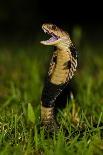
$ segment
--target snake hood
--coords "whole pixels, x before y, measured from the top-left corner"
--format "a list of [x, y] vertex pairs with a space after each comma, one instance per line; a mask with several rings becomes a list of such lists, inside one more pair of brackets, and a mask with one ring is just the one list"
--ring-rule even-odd
[[51, 34], [51, 38], [50, 39], [45, 41], [41, 41], [42, 44], [47, 45], [53, 45], [58, 47], [59, 48], [64, 48], [62, 49], [67, 48], [71, 45], [71, 41], [68, 33], [64, 31], [60, 28], [53, 24], [44, 24], [43, 23], [42, 28], [44, 32], [49, 34], [50, 36]]
[[[42, 44], [47, 45], [51, 45], [56, 46], [56, 48], [53, 53], [53, 55], [51, 59], [49, 68], [46, 81], [45, 82], [42, 93], [41, 98], [41, 121], [44, 126], [51, 131], [53, 128], [53, 130], [58, 128], [58, 124], [56, 123], [55, 114], [55, 106], [58, 101], [62, 103], [67, 101], [67, 94], [64, 93], [64, 96], [62, 93], [66, 87], [69, 83], [72, 78], [77, 67], [77, 53], [76, 49], [74, 45], [71, 41], [68, 33], [64, 31], [60, 28], [55, 25], [51, 24], [43, 24], [42, 27], [43, 30], [50, 35], [51, 35], [51, 37], [50, 39], [45, 41], [41, 41]], [[66, 97], [65, 101], [62, 100]]]

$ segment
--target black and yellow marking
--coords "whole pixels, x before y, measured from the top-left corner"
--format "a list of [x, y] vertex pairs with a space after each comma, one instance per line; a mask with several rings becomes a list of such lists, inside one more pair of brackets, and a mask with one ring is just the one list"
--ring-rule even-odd
[[[54, 52], [51, 60], [49, 69], [46, 81], [42, 92], [41, 101], [41, 121], [43, 125], [48, 128], [48, 125], [50, 129], [51, 127], [52, 126], [57, 127], [56, 123], [55, 114], [55, 105], [56, 101], [58, 98], [62, 93], [62, 92], [69, 83], [70, 79], [72, 79], [72, 78], [77, 67], [77, 53], [76, 49], [72, 43], [70, 39], [69, 34], [64, 31], [56, 26], [57, 25], [49, 24], [43, 24], [43, 29], [47, 31], [50, 35], [51, 34], [61, 40], [57, 41], [58, 42], [54, 42], [55, 47], [56, 45], [56, 49]], [[51, 45], [53, 45], [53, 42], [51, 42]], [[50, 46], [50, 43], [49, 44]], [[55, 44], [56, 43], [58, 44]]]

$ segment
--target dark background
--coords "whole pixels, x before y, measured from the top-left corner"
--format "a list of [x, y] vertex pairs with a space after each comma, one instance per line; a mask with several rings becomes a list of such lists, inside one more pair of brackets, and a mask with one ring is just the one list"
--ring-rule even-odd
[[27, 39], [32, 36], [35, 38], [37, 34], [41, 31], [41, 27], [42, 23], [49, 22], [57, 24], [59, 26], [65, 27], [66, 29], [71, 31], [73, 27], [73, 26], [78, 25], [82, 27], [83, 29], [89, 36], [94, 38], [94, 35], [101, 38], [103, 30], [102, 29], [103, 26], [102, 5], [100, 2], [91, 2], [85, 1], [81, 2], [77, 1], [62, 1], [50, 0], [46, 1], [38, 0], [1, 0], [0, 3], [0, 38], [3, 39], [11, 38], [15, 36], [19, 36], [23, 38]]

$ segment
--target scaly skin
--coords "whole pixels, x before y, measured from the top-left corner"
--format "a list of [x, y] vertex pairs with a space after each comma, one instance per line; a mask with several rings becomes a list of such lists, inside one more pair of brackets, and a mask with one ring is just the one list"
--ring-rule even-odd
[[56, 46], [57, 50], [55, 51], [54, 52], [51, 61], [48, 73], [47, 80], [46, 80], [42, 94], [41, 101], [41, 122], [43, 126], [48, 129], [53, 130], [58, 128], [55, 117], [54, 112], [55, 102], [57, 98], [61, 93], [61, 92], [66, 87], [70, 80], [73, 76], [77, 66], [77, 54], [76, 50], [71, 41], [68, 33], [59, 28], [55, 25], [51, 24], [43, 24], [42, 29], [48, 33], [49, 34], [53, 36], [53, 37], [54, 38], [49, 41], [41, 41], [42, 44], [47, 45], [51, 45]]

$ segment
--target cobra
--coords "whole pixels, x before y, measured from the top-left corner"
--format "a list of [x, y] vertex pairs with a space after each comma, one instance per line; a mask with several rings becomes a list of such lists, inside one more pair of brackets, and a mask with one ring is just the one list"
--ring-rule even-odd
[[43, 24], [42, 27], [43, 31], [51, 36], [49, 40], [41, 41], [41, 44], [46, 45], [51, 45], [56, 47], [56, 49], [53, 53], [50, 64], [49, 69], [47, 74], [47, 78], [42, 92], [41, 101], [41, 124], [46, 127], [45, 128], [49, 129], [53, 129], [58, 128], [57, 123], [55, 117], [55, 103], [59, 95], [60, 97], [61, 93], [68, 84], [72, 78], [76, 70], [77, 66], [77, 51], [75, 47], [72, 42], [68, 33], [64, 31], [60, 28], [53, 24]]

